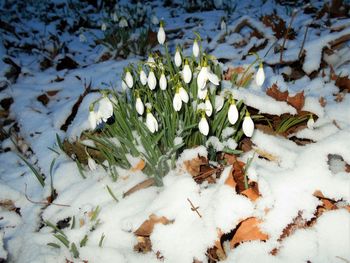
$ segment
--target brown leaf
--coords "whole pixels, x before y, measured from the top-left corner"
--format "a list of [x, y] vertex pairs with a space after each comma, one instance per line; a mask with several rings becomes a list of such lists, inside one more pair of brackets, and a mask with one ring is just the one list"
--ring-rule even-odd
[[273, 84], [271, 87], [266, 90], [266, 94], [271, 97], [278, 101], [287, 101], [288, 95], [288, 91], [281, 92], [276, 84]]
[[241, 192], [241, 194], [245, 195], [248, 198], [252, 201], [254, 201], [260, 197], [259, 192], [257, 188], [258, 187], [253, 187], [249, 188]]
[[142, 171], [144, 168], [146, 164], [144, 160], [142, 158], [135, 166], [130, 169], [131, 172]]
[[338, 89], [341, 91], [347, 91], [349, 94], [350, 90], [350, 81], [349, 76], [344, 76], [346, 77], [338, 77], [335, 83], [336, 86], [340, 88]]
[[264, 241], [268, 239], [268, 235], [264, 233], [260, 230], [259, 225], [262, 222], [256, 218], [252, 217], [247, 219], [246, 219], [240, 223], [237, 227], [237, 229], [233, 237], [230, 242], [230, 245], [231, 249], [235, 247], [238, 244], [242, 242], [250, 241], [255, 240], [260, 240]]
[[133, 193], [142, 189], [144, 189], [152, 186], [155, 185], [155, 179], [153, 178], [149, 178], [139, 183], [133, 187], [123, 194], [123, 197], [125, 197]]
[[37, 97], [38, 102], [39, 101], [45, 106], [47, 105], [50, 100], [48, 96], [45, 94], [43, 94]]
[[325, 98], [324, 97], [320, 97], [319, 102], [322, 108], [323, 107], [324, 108], [326, 106], [327, 102]]
[[223, 157], [226, 161], [228, 165], [229, 164], [231, 165], [235, 163], [236, 161], [237, 163], [237, 159], [236, 156], [232, 154], [224, 153]]
[[250, 138], [244, 138], [241, 142], [241, 148], [243, 152], [247, 152], [251, 150], [252, 148], [253, 143], [252, 142]]
[[151, 214], [148, 220], [144, 221], [142, 225], [134, 232], [135, 235], [145, 237], [149, 237], [152, 232], [153, 232], [154, 226], [156, 224], [160, 223], [165, 225], [170, 223], [172, 221], [169, 221], [165, 216], [159, 217], [153, 214]]
[[152, 246], [151, 241], [149, 237], [138, 236], [137, 238], [138, 242], [134, 247], [134, 251], [141, 253], [146, 253], [151, 251], [152, 250]]
[[288, 96], [287, 101], [287, 103], [294, 107], [295, 108], [299, 111], [303, 108], [305, 102], [304, 91], [302, 91], [293, 96]]
[[264, 150], [260, 149], [256, 147], [254, 147], [255, 152], [260, 156], [270, 161], [278, 162], [279, 161], [279, 157], [272, 154]]
[[225, 182], [226, 185], [230, 186], [234, 189], [236, 189], [236, 187], [237, 183], [235, 181], [233, 177], [232, 170], [231, 171]]
[[231, 80], [233, 74], [242, 74], [245, 70], [245, 68], [240, 66], [238, 67], [233, 68], [229, 67], [224, 73], [224, 80]]
[[61, 90], [51, 90], [46, 92], [48, 96], [54, 96]]
[[244, 169], [243, 169], [245, 165], [243, 162], [237, 161], [231, 166], [233, 167], [232, 174], [235, 182], [237, 183], [236, 188], [237, 193], [240, 193], [245, 190], [244, 175]]
[[221, 260], [221, 261], [226, 259], [226, 254], [221, 244], [221, 238], [223, 234], [221, 230], [219, 229], [217, 229], [218, 234], [218, 238], [215, 242], [216, 252], [216, 254], [219, 260]]
[[207, 164], [208, 164], [208, 160], [205, 157], [199, 156], [198, 157], [191, 160], [184, 161], [184, 164], [187, 171], [194, 177], [199, 175], [201, 171], [201, 166]]

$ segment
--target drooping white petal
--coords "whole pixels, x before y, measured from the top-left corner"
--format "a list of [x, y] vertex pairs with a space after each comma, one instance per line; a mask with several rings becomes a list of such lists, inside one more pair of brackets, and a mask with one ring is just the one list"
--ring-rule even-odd
[[98, 110], [97, 108], [98, 115], [103, 121], [107, 121], [107, 119], [111, 117], [113, 114], [113, 106], [111, 102], [107, 97], [103, 97], [98, 103]]
[[202, 67], [197, 77], [197, 83], [198, 89], [199, 89], [203, 90], [205, 87], [206, 83], [208, 79], [208, 68], [204, 66], [205, 67]]
[[307, 123], [307, 125], [308, 129], [312, 129], [310, 130], [314, 129], [314, 124], [315, 122], [313, 118], [312, 117], [310, 118], [309, 119]]
[[112, 18], [114, 22], [117, 22], [118, 20], [118, 16], [116, 12], [115, 11], [112, 15]]
[[223, 31], [226, 31], [226, 25], [225, 20], [222, 20], [220, 25], [220, 29]]
[[128, 27], [128, 23], [126, 19], [123, 17], [122, 17], [119, 22], [119, 27], [123, 28]]
[[154, 58], [151, 56], [149, 56], [147, 60], [147, 64], [152, 68], [155, 68], [156, 67]]
[[122, 80], [122, 90], [124, 90], [125, 91], [128, 87], [124, 80]]
[[91, 171], [93, 171], [97, 169], [97, 165], [95, 161], [95, 160], [90, 157], [88, 157], [88, 166]]
[[247, 137], [251, 137], [254, 131], [254, 123], [250, 116], [245, 116], [242, 126], [243, 131], [244, 133]]
[[183, 69], [183, 74], [182, 74], [184, 82], [187, 84], [190, 83], [190, 82], [192, 78], [192, 73], [189, 65], [187, 64], [186, 63]]
[[209, 125], [207, 119], [204, 117], [202, 117], [200, 121], [198, 126], [199, 130], [203, 135], [207, 136], [209, 132]]
[[153, 90], [155, 89], [157, 82], [155, 75], [153, 71], [150, 71], [147, 82], [150, 89]]
[[136, 101], [135, 106], [137, 111], [139, 115], [143, 115], [144, 111], [144, 105], [141, 99], [142, 98], [137, 98]]
[[205, 112], [208, 117], [210, 117], [212, 115], [213, 109], [212, 105], [209, 99], [206, 99], [205, 102]]
[[258, 86], [262, 86], [264, 82], [265, 78], [264, 70], [262, 66], [263, 65], [260, 65], [255, 78], [256, 82], [256, 83]]
[[198, 97], [200, 99], [204, 100], [206, 98], [208, 91], [208, 89], [207, 88], [201, 89], [198, 88], [197, 98]]
[[102, 23], [101, 28], [102, 31], [106, 31], [107, 27], [105, 23]]
[[161, 90], [166, 90], [167, 86], [167, 80], [164, 73], [162, 73], [159, 80], [159, 85]]
[[165, 41], [166, 36], [165, 33], [163, 26], [160, 26], [159, 30], [157, 34], [157, 37], [159, 44], [163, 45]]
[[181, 99], [184, 103], [188, 103], [189, 99], [189, 97], [187, 91], [182, 87], [180, 87], [179, 90], [179, 92]]
[[146, 125], [152, 134], [153, 133], [157, 131], [158, 131], [158, 123], [157, 121], [151, 112], [148, 112], [146, 116]]
[[131, 71], [127, 71], [125, 75], [125, 82], [129, 88], [132, 88], [133, 86], [133, 78], [130, 72]]
[[235, 104], [231, 104], [228, 111], [228, 118], [229, 122], [233, 125], [237, 122], [239, 115], [237, 108]]
[[92, 130], [94, 130], [95, 129], [97, 124], [97, 120], [96, 115], [94, 111], [90, 111], [88, 119], [91, 131]]
[[177, 92], [176, 92], [174, 97], [173, 100], [173, 106], [175, 111], [180, 111], [182, 106], [182, 102], [180, 94]]
[[224, 97], [219, 95], [216, 95], [215, 98], [215, 108], [216, 112], [218, 112], [223, 108], [224, 102]]
[[142, 70], [140, 72], [140, 80], [142, 84], [142, 85], [146, 85], [147, 83], [147, 77], [146, 73]]
[[220, 81], [217, 75], [212, 72], [209, 70], [208, 71], [207, 75], [209, 80], [212, 84], [213, 84], [217, 86], [218, 84], [219, 86], [219, 81]]
[[197, 40], [195, 40], [193, 45], [192, 52], [193, 50], [193, 55], [196, 57], [198, 57], [199, 53], [199, 46]]
[[182, 63], [182, 60], [180, 52], [177, 50], [174, 57], [175, 65], [178, 67], [180, 67]]

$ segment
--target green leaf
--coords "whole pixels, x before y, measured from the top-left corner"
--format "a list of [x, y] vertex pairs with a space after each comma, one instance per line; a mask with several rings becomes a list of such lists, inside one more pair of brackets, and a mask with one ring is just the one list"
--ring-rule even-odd
[[43, 188], [45, 185], [44, 179], [43, 177], [36, 169], [36, 168], [23, 157], [19, 154], [18, 153], [18, 157], [22, 159], [25, 163], [31, 170]]
[[53, 236], [59, 240], [62, 244], [68, 248], [69, 248], [69, 242], [66, 236], [65, 236], [58, 234], [54, 234]]
[[109, 193], [113, 199], [117, 202], [118, 202], [118, 200], [108, 185], [106, 187]]
[[47, 245], [52, 247], [55, 248], [59, 248], [57, 249], [61, 248], [61, 246], [55, 243], [53, 243], [49, 242], [51, 243], [47, 243]]
[[72, 253], [74, 258], [79, 258], [79, 253], [77, 248], [74, 242], [71, 244], [70, 252], [71, 250]]

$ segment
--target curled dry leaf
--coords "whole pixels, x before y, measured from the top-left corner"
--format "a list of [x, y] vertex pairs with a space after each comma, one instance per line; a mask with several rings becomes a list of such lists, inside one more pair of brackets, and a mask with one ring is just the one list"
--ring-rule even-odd
[[233, 168], [231, 168], [231, 172], [230, 172], [228, 177], [227, 178], [225, 182], [226, 185], [230, 186], [234, 189], [236, 189], [236, 187], [237, 183], [236, 183], [234, 178], [233, 175]]
[[230, 247], [233, 248], [238, 244], [242, 242], [250, 241], [255, 240], [260, 240], [264, 241], [268, 239], [268, 235], [264, 233], [260, 230], [259, 225], [261, 221], [254, 217], [253, 217], [246, 219], [239, 224], [233, 237], [230, 242]]
[[272, 154], [262, 149], [256, 148], [258, 147], [253, 147], [254, 151], [260, 156], [270, 161], [279, 162], [279, 157]]
[[160, 223], [164, 225], [171, 223], [172, 222], [165, 217], [164, 216], [160, 217], [157, 216], [153, 214], [151, 214], [147, 220], [143, 222], [141, 226], [134, 232], [135, 235], [145, 237], [149, 237], [152, 232], [153, 232], [154, 226], [156, 224]]
[[147, 188], [152, 186], [155, 185], [155, 179], [153, 178], [149, 178], [139, 183], [133, 187], [123, 194], [123, 197], [125, 197], [139, 190]]
[[225, 260], [226, 258], [226, 254], [223, 247], [222, 246], [221, 242], [221, 238], [223, 234], [221, 230], [222, 229], [217, 229], [218, 237], [219, 238], [215, 241], [216, 253], [216, 254], [220, 261], [221, 260]]
[[201, 170], [201, 166], [204, 165], [208, 164], [208, 160], [204, 157], [198, 156], [198, 157], [191, 160], [184, 161], [184, 164], [187, 171], [194, 177], [198, 176], [200, 174]]

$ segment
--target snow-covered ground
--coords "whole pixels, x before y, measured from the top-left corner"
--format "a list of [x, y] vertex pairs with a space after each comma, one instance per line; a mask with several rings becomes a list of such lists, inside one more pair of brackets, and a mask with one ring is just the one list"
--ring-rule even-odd
[[[83, 131], [88, 129], [89, 105], [100, 96], [96, 90], [110, 88], [121, 89], [121, 77], [125, 66], [144, 58], [137, 56], [100, 61], [107, 48], [94, 41], [102, 35], [100, 26], [106, 14], [84, 10], [93, 25], [83, 30], [88, 42], [79, 41], [80, 31], [58, 30], [60, 19], [52, 18], [56, 15], [73, 27], [78, 18], [66, 6], [66, 1], [51, 1], [60, 8], [49, 8], [46, 15], [51, 18], [47, 24], [36, 15], [45, 13], [45, 9], [34, 1], [26, 6], [27, 12], [21, 10], [20, 0], [8, 8], [6, 0], [0, 7], [5, 21], [14, 26], [16, 34], [2, 27], [3, 40], [0, 44], [0, 57], [10, 59], [22, 69], [15, 78], [6, 74], [10, 69], [9, 63], [0, 62], [0, 102], [12, 97], [13, 101], [9, 109], [1, 103], [0, 182], [0, 262], [102, 262], [215, 262], [208, 254], [208, 248], [222, 249], [221, 261], [229, 262], [350, 262], [350, 80], [349, 16], [328, 18], [328, 12], [317, 18], [316, 11], [304, 12], [305, 6], [290, 7], [277, 5], [275, 1], [238, 1], [232, 11], [222, 10], [188, 12], [180, 6], [164, 7], [161, 2], [149, 2], [145, 4], [152, 14], [164, 20], [170, 48], [173, 52], [177, 44], [184, 47], [183, 53], [190, 56], [195, 32], [200, 33], [204, 50], [215, 56], [223, 68], [247, 67], [256, 58], [248, 53], [256, 50], [264, 60], [266, 79], [262, 88], [253, 83], [246, 88], [235, 88], [232, 92], [237, 100], [241, 99], [260, 114], [277, 116], [307, 112], [314, 113], [315, 121], [312, 127], [303, 126], [287, 136], [256, 129], [251, 139], [253, 146], [238, 158], [245, 162], [254, 156], [247, 173], [249, 180], [258, 184], [259, 196], [253, 199], [239, 193], [226, 182], [232, 171], [230, 164], [225, 167], [215, 184], [198, 184], [187, 170], [185, 163], [200, 156], [206, 157], [208, 153], [205, 147], [186, 150], [177, 161], [176, 168], [163, 178], [163, 187], [145, 187], [131, 194], [123, 194], [148, 178], [142, 171], [119, 169], [117, 181], [113, 181], [100, 164], [93, 172], [84, 166], [84, 179], [75, 161], [57, 146], [57, 136], [72, 142], [78, 139]], [[277, 38], [274, 31], [260, 20], [261, 16], [270, 14], [274, 11], [288, 25], [295, 11], [292, 27], [295, 36], [283, 45], [284, 38]], [[53, 65], [44, 70], [39, 69], [43, 52], [52, 49], [49, 39], [54, 34], [68, 47], [53, 59]], [[285, 100], [278, 100], [266, 92], [275, 83], [281, 92], [288, 91], [291, 97], [304, 91], [305, 102], [300, 109]], [[245, 222], [252, 219], [257, 223], [258, 230], [243, 234], [237, 244], [232, 241]], [[64, 56], [70, 56], [79, 64], [76, 68], [57, 70], [56, 66]], [[45, 178], [45, 187], [41, 186], [31, 170], [18, 155], [24, 156]], [[93, 91], [84, 96], [71, 123], [66, 123], [74, 106], [89, 85]], [[146, 234], [140, 228], [146, 220], [159, 222]], [[24, 46], [28, 44], [39, 44], [26, 53], [16, 44]], [[282, 73], [294, 77], [298, 70], [303, 76], [293, 79], [283, 78]], [[312, 1], [315, 8], [320, 11], [324, 1]], [[150, 252], [142, 253], [135, 248], [143, 245], [149, 248]], [[226, 19], [227, 29], [219, 29], [222, 16]], [[48, 200], [53, 187], [57, 198], [52, 202]], [[68, 248], [53, 235], [69, 240]], [[227, 89], [233, 89], [226, 80], [220, 84]], [[80, 256], [74, 255], [73, 242]], [[55, 232], [50, 223], [62, 230]], [[59, 244], [60, 248], [47, 245], [49, 243]], [[345, 85], [336, 82], [343, 77]], [[163, 50], [158, 44], [153, 50]], [[282, 59], [279, 50], [285, 48]], [[294, 63], [301, 61], [298, 69]]]

